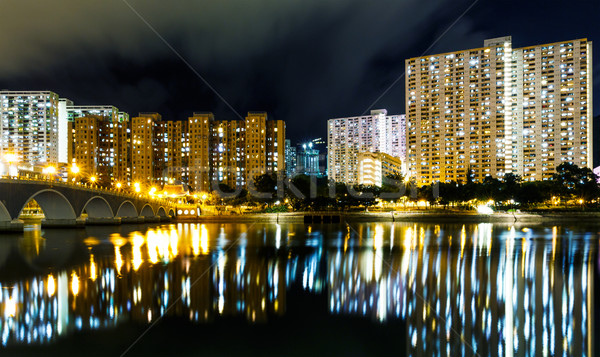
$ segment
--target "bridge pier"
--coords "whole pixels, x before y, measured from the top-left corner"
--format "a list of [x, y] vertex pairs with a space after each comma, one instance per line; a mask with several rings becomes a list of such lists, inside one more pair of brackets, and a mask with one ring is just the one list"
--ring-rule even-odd
[[146, 223], [157, 223], [161, 221], [161, 217], [159, 216], [144, 216], [143, 218], [143, 222]]
[[24, 224], [23, 220], [15, 219], [11, 221], [0, 221], [0, 232], [11, 232], [15, 231], [19, 232], [23, 231]]
[[124, 224], [137, 224], [144, 223], [144, 218], [142, 217], [120, 217], [121, 223]]
[[122, 219], [119, 217], [110, 218], [106, 217], [87, 217], [85, 221], [86, 226], [87, 225], [118, 225], [122, 223]]
[[83, 222], [81, 220], [73, 219], [43, 219], [41, 222], [41, 226], [47, 228], [71, 228], [81, 226], [83, 226]]

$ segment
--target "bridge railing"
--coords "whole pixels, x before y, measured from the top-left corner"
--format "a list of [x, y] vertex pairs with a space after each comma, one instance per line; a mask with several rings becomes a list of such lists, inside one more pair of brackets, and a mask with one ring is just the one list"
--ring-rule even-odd
[[74, 184], [53, 179], [44, 179], [19, 176], [8, 176], [0, 176], [0, 182], [23, 181], [42, 184], [49, 184], [53, 186], [58, 186], [70, 188], [75, 188], [98, 193], [107, 193], [125, 198], [138, 199], [144, 199], [168, 205], [176, 206], [179, 203], [167, 199], [161, 198], [151, 195], [139, 193], [140, 194], [126, 192], [120, 189], [110, 188], [106, 188], [99, 186], [94, 186], [89, 184], [81, 183]]

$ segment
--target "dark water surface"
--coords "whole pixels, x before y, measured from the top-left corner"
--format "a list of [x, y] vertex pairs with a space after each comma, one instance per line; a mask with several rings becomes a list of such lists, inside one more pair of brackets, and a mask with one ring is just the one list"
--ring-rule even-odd
[[0, 355], [85, 355], [89, 356], [210, 355], [399, 355], [427, 356], [466, 355], [498, 356], [555, 355], [592, 356], [598, 352], [595, 286], [599, 277], [598, 249], [600, 228], [592, 226], [516, 226], [489, 224], [355, 223], [348, 225], [258, 224], [174, 224], [155, 226], [90, 227], [76, 230], [30, 228], [22, 234], [2, 234], [0, 240]]

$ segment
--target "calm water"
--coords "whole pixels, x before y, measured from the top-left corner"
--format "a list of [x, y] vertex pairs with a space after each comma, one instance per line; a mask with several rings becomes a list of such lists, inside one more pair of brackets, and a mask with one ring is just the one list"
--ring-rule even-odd
[[518, 226], [483, 224], [450, 224], [358, 223], [347, 225], [259, 224], [179, 224], [156, 226], [95, 227], [78, 230], [31, 229], [19, 235], [0, 235], [0, 355], [298, 355], [471, 355], [491, 356], [561, 355], [593, 355], [599, 349], [595, 340], [598, 331], [595, 286], [599, 276], [598, 247], [600, 228], [578, 226]]

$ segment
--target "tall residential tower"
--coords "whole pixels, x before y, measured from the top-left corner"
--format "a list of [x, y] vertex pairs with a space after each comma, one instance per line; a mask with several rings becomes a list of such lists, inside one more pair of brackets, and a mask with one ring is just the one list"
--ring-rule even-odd
[[406, 59], [407, 161], [409, 174], [420, 184], [455, 181], [465, 182], [469, 172], [475, 180], [482, 181], [486, 176], [501, 177], [510, 172], [520, 175], [526, 180], [540, 180], [550, 178], [559, 164], [566, 162], [592, 167], [592, 80], [591, 65], [592, 43], [583, 39], [512, 49], [511, 36], [485, 40], [483, 48], [472, 49], [414, 58]]
[[370, 115], [332, 119], [328, 120], [328, 172], [329, 178], [337, 182], [355, 184], [359, 183], [359, 154], [367, 152], [376, 153], [384, 153], [404, 161], [405, 115], [388, 115], [385, 109], [371, 111]]
[[15, 156], [15, 160], [23, 164], [34, 166], [52, 164], [57, 164], [59, 160], [59, 97], [56, 93], [49, 91], [0, 91], [0, 155], [11, 154]]

